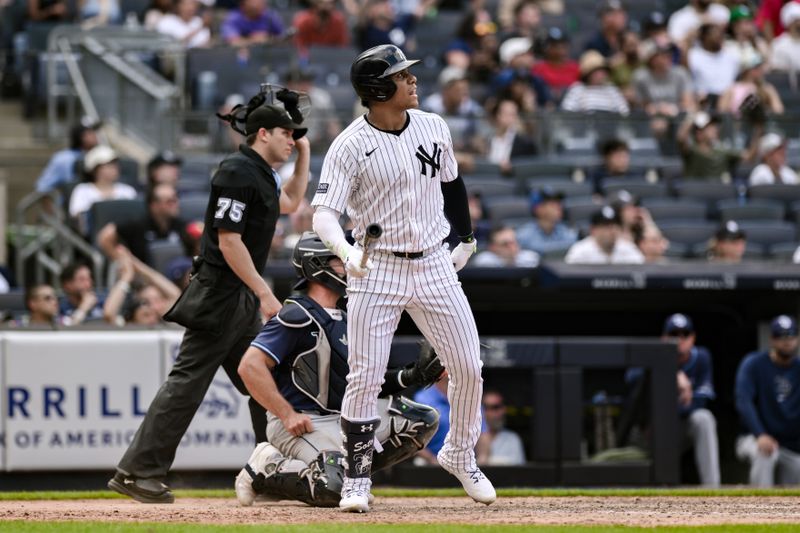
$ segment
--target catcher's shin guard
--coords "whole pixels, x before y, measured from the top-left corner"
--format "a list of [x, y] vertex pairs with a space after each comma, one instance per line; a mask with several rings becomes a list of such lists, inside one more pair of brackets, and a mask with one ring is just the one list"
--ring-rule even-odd
[[312, 506], [321, 507], [335, 507], [339, 503], [343, 479], [343, 460], [341, 452], [320, 452], [317, 459], [305, 468], [298, 470], [283, 468], [289, 462], [285, 459], [268, 464], [263, 473], [253, 473], [253, 489], [260, 495], [277, 500], [298, 500]]
[[390, 419], [390, 433], [388, 438], [381, 443], [383, 450], [374, 456], [373, 467], [376, 471], [391, 466], [411, 457], [427, 445], [437, 431], [439, 420], [439, 413], [432, 407], [412, 401], [402, 396], [395, 396], [391, 398], [389, 409]]
[[345, 471], [348, 479], [369, 479], [371, 474], [374, 448], [375, 432], [380, 423], [380, 419], [357, 422], [352, 422], [342, 417], [341, 422], [344, 449], [346, 454]]

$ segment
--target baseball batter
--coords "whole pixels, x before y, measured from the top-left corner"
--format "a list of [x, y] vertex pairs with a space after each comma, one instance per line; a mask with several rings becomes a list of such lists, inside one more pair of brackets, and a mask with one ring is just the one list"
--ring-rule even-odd
[[[407, 69], [419, 61], [407, 59], [399, 48], [383, 44], [359, 54], [351, 68], [351, 84], [369, 112], [352, 123], [336, 139], [327, 153], [313, 203], [316, 208], [313, 227], [328, 247], [342, 259], [348, 274], [348, 308], [349, 372], [341, 412], [347, 464], [340, 507], [344, 511], [363, 512], [369, 509], [372, 448], [379, 421], [377, 399], [387, 366], [392, 338], [403, 311], [407, 311], [441, 358], [451, 377], [447, 395], [451, 405], [451, 426], [438, 457], [439, 464], [457, 477], [473, 500], [490, 505], [496, 496], [493, 486], [476, 465], [474, 447], [480, 434], [482, 382], [478, 335], [472, 312], [456, 275], [475, 250], [464, 184], [458, 173], [449, 129], [440, 117], [417, 110], [416, 77]], [[343, 212], [353, 220], [355, 242], [361, 242], [370, 223], [381, 224], [384, 236], [368, 251], [347, 242], [338, 220]], [[443, 243], [451, 224], [462, 242], [450, 253]], [[362, 267], [362, 254], [371, 256]]]

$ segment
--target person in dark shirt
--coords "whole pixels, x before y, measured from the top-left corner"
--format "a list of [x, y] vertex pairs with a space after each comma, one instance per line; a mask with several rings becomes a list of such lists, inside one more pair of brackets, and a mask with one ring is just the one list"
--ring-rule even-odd
[[[251, 393], [268, 412], [268, 443], [262, 443], [253, 451], [246, 466], [236, 478], [235, 489], [240, 504], [250, 506], [259, 494], [274, 499], [301, 500], [313, 506], [333, 507], [339, 504], [344, 469], [341, 450], [343, 443], [340, 412], [348, 375], [347, 316], [336, 304], [348, 288], [344, 264], [313, 232], [305, 232], [294, 247], [292, 262], [299, 278], [294, 288], [303, 291], [287, 299], [281, 313], [266, 324], [247, 350], [239, 366], [239, 372]], [[445, 370], [435, 353], [429, 350], [418, 361], [400, 369], [391, 369], [386, 372], [379, 405], [381, 422], [375, 436], [382, 449], [373, 455], [374, 469], [384, 468], [410, 457], [430, 440], [437, 428], [438, 415], [432, 407], [413, 402], [398, 394], [409, 386], [427, 386], [439, 379]]]
[[677, 341], [678, 371], [677, 377], [679, 413], [687, 435], [691, 441], [695, 456], [695, 462], [702, 486], [718, 487], [720, 482], [719, 451], [715, 417], [708, 407], [708, 403], [715, 398], [711, 353], [706, 348], [695, 345], [696, 333], [691, 319], [683, 314], [677, 313], [672, 315], [666, 320], [663, 332], [664, 339], [673, 339]]
[[620, 50], [622, 45], [621, 42], [622, 33], [625, 29], [627, 25], [627, 13], [621, 0], [606, 0], [601, 3], [599, 10], [600, 24], [600, 30], [585, 44], [584, 51], [592, 50], [596, 50], [606, 58], [610, 58]]
[[111, 222], [102, 228], [98, 235], [98, 244], [109, 258], [116, 260], [118, 255], [116, 250], [118, 246], [124, 246], [136, 257], [150, 266], [154, 266], [150, 250], [150, 244], [158, 242], [166, 242], [178, 244], [182, 244], [186, 256], [193, 256], [193, 240], [186, 232], [186, 225], [179, 217], [179, 202], [177, 193], [174, 187], [170, 185], [156, 185], [147, 191], [147, 214], [140, 219], [118, 224]]
[[85, 263], [77, 262], [64, 267], [59, 277], [62, 290], [64, 294], [59, 306], [59, 313], [63, 318], [65, 325], [73, 326], [88, 321], [102, 320], [104, 316], [103, 308], [105, 301], [104, 297], [98, 296], [95, 290], [91, 269]]
[[[109, 488], [144, 503], [173, 503], [174, 497], [164, 480], [173, 461], [178, 445], [202, 401], [218, 368], [222, 366], [240, 392], [248, 393], [236, 370], [243, 353], [260, 330], [264, 319], [270, 320], [282, 307], [262, 275], [279, 214], [293, 212], [304, 197], [308, 181], [310, 148], [305, 129], [293, 120], [292, 115], [298, 116], [297, 94], [283, 96], [295, 105], [264, 105], [265, 95], [255, 96], [244, 109], [244, 116], [226, 116], [233, 127], [244, 132], [246, 141], [237, 152], [223, 160], [213, 178], [201, 242], [201, 252], [194, 266], [191, 281], [164, 318], [187, 328], [172, 371], [152, 402], [140, 427], [117, 467], [117, 473], [108, 483]], [[250, 409], [257, 442], [266, 440], [266, 421], [263, 409], [251, 398]], [[274, 168], [288, 160], [295, 147], [298, 153], [293, 176], [281, 185], [281, 178]]]
[[797, 357], [798, 339], [798, 327], [795, 319], [787, 315], [780, 315], [773, 319], [770, 326], [770, 350], [752, 352], [745, 357], [738, 368], [735, 388], [736, 406], [745, 432], [736, 441], [736, 453], [739, 458], [750, 463], [749, 481], [752, 486], [771, 487], [776, 483], [776, 473], [781, 484], [800, 484], [800, 361]]

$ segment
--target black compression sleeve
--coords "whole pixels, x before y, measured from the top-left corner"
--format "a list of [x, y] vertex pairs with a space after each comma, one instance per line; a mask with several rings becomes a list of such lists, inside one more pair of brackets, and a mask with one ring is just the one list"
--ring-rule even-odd
[[472, 226], [469, 211], [466, 187], [461, 176], [450, 182], [441, 182], [441, 188], [444, 199], [444, 212], [449, 221], [459, 238], [463, 242], [470, 242], [472, 239]]

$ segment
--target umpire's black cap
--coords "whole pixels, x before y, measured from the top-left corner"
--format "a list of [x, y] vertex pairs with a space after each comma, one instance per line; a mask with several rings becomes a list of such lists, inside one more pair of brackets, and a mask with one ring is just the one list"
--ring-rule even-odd
[[247, 116], [245, 129], [247, 136], [256, 133], [260, 128], [271, 129], [277, 127], [293, 130], [293, 138], [296, 140], [301, 138], [307, 133], [307, 129], [294, 122], [288, 112], [284, 109], [280, 107], [272, 105], [264, 105], [254, 110]]

